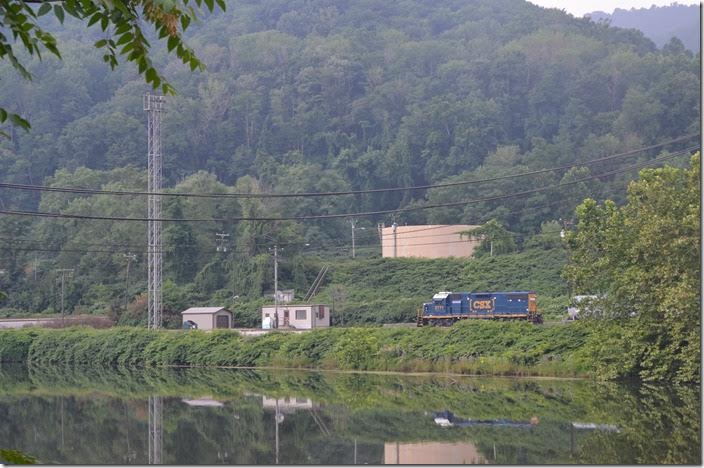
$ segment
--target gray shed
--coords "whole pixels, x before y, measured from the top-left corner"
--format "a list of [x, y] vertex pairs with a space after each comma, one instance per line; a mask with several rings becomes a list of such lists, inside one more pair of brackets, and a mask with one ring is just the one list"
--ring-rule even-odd
[[232, 328], [232, 312], [223, 307], [192, 307], [182, 312], [182, 323], [190, 322], [196, 325], [198, 329], [205, 330], [209, 330], [217, 328]]

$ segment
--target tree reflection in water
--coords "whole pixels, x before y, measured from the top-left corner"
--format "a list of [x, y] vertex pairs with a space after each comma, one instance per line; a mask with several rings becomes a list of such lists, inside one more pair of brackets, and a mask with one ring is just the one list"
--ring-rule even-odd
[[0, 372], [0, 448], [18, 450], [35, 456], [43, 463], [82, 464], [124, 463], [211, 464], [311, 464], [394, 463], [414, 459], [428, 463], [483, 462], [504, 464], [605, 463], [700, 463], [700, 402], [697, 388], [631, 387], [575, 381], [386, 376], [363, 374], [187, 369], [148, 369], [138, 371], [52, 368], [34, 369], [1, 367]]

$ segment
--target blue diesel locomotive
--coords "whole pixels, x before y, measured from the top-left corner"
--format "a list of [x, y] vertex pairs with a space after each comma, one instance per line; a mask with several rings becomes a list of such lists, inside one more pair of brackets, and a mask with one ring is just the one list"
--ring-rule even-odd
[[461, 319], [497, 319], [528, 320], [536, 324], [542, 323], [543, 319], [537, 308], [536, 294], [532, 291], [515, 291], [511, 292], [482, 292], [478, 293], [462, 292], [440, 292], [434, 295], [431, 302], [425, 303], [417, 314], [417, 326], [431, 325], [436, 326], [450, 326]]

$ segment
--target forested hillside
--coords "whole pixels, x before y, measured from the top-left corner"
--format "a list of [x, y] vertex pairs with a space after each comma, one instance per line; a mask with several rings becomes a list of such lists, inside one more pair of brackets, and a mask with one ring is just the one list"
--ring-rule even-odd
[[[698, 57], [676, 47], [659, 49], [639, 31], [614, 28], [514, 0], [438, 1], [228, 0], [226, 12], [215, 13], [189, 29], [188, 40], [209, 70], [195, 74], [161, 49], [154, 59], [180, 93], [169, 98], [164, 123], [165, 179], [170, 191], [212, 193], [318, 192], [400, 187], [484, 179], [494, 181], [449, 187], [318, 198], [165, 198], [164, 217], [211, 219], [215, 222], [165, 223], [165, 293], [168, 307], [195, 302], [229, 305], [233, 295], [252, 300], [273, 287], [269, 247], [283, 245], [280, 287], [306, 290], [325, 258], [349, 255], [350, 227], [344, 218], [270, 222], [233, 220], [239, 217], [289, 217], [388, 210], [385, 214], [359, 217], [358, 245], [363, 256], [378, 255], [376, 222], [478, 224], [494, 217], [512, 232], [521, 246], [548, 221], [572, 218], [575, 206], [585, 198], [625, 200], [625, 183], [636, 176], [636, 170], [613, 172], [691, 144], [691, 140], [592, 165], [589, 160], [666, 141], [698, 131]], [[65, 28], [50, 24], [60, 41], [63, 60], [29, 61], [34, 81], [23, 81], [6, 62], [0, 62], [0, 104], [31, 119], [31, 132], [5, 127], [13, 138], [0, 140], [0, 183], [126, 190], [146, 190], [146, 118], [142, 107], [143, 81], [128, 64], [111, 73], [92, 44], [102, 37], [67, 19]], [[58, 308], [57, 268], [74, 268], [66, 290], [67, 310], [121, 311], [129, 301], [128, 316], [140, 316], [146, 273], [146, 230], [144, 222], [0, 216], [0, 288], [10, 296], [0, 304], [8, 312], [37, 313]], [[0, 188], [0, 209], [112, 217], [146, 217], [146, 197], [58, 193]], [[510, 174], [569, 165], [558, 171], [505, 179]], [[215, 233], [230, 233], [228, 251], [217, 251]], [[493, 197], [536, 190], [525, 195], [487, 200]]]

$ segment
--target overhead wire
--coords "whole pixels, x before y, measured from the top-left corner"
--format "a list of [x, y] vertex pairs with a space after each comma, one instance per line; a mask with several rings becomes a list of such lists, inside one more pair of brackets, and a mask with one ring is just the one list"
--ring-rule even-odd
[[[49, 252], [71, 252], [94, 253], [140, 253], [145, 254], [149, 251], [142, 251], [127, 248], [134, 247], [141, 250], [144, 245], [122, 244], [88, 243], [82, 242], [83, 245], [95, 245], [111, 247], [125, 248], [125, 250], [109, 250], [62, 248], [51, 249], [46, 246], [35, 248], [23, 248], [3, 249], [6, 250]], [[436, 237], [445, 236], [446, 234], [415, 236], [407, 236], [408, 233], [418, 232], [447, 227], [447, 225], [438, 225], [400, 232], [396, 235], [404, 239]], [[510, 211], [504, 214], [515, 214], [527, 211], [542, 209], [564, 203], [564, 198], [550, 203], [531, 207], [526, 207], [516, 210]], [[338, 245], [328, 245], [316, 251], [321, 252], [335, 250], [349, 250], [348, 240], [340, 240]], [[393, 233], [383, 234], [378, 233], [374, 228], [361, 230], [360, 234], [370, 234], [375, 238], [380, 235], [380, 243], [385, 236], [393, 236]], [[43, 243], [39, 240], [23, 239], [0, 237], [0, 239], [23, 243]], [[381, 243], [357, 244], [357, 249], [380, 248]], [[309, 246], [307, 242], [278, 242], [279, 245], [288, 245]], [[241, 253], [250, 253], [249, 249], [230, 248], [230, 252]], [[196, 243], [176, 244], [173, 249], [185, 246], [196, 246], [201, 244]], [[658, 159], [668, 159], [677, 155], [674, 153]], [[265, 247], [269, 244], [257, 244], [253, 247]], [[162, 250], [162, 253], [172, 253], [176, 250]], [[650, 164], [653, 160], [639, 163], [643, 165]], [[305, 249], [305, 252], [315, 252], [315, 250]], [[524, 234], [511, 233], [516, 235], [526, 237]], [[406, 244], [411, 245], [433, 245], [431, 244]], [[440, 242], [443, 244], [448, 242]]]
[[694, 150], [699, 146], [695, 146], [622, 168], [549, 186], [545, 186], [519, 192], [473, 199], [456, 202], [442, 203], [354, 213], [343, 213], [319, 215], [282, 216], [272, 217], [252, 217], [252, 216], [224, 218], [146, 218], [85, 215], [79, 214], [41, 212], [1, 209], [0, 214], [23, 216], [70, 219], [145, 222], [153, 221], [172, 222], [227, 222], [250, 221], [301, 221], [373, 216], [385, 214], [400, 213], [424, 210], [436, 208], [461, 206], [529, 195], [556, 189], [641, 168], [676, 157]]
[[188, 197], [193, 198], [230, 199], [304, 198], [340, 196], [349, 195], [356, 195], [421, 190], [425, 190], [491, 182], [540, 174], [568, 169], [635, 155], [647, 151], [690, 139], [700, 134], [692, 133], [664, 142], [628, 151], [592, 159], [549, 168], [504, 175], [489, 178], [403, 187], [381, 188], [341, 191], [317, 192], [265, 193], [200, 193], [178, 192], [161, 192], [114, 190], [24, 184], [1, 182], [0, 188], [30, 191], [52, 192], [93, 195], [134, 196]]

